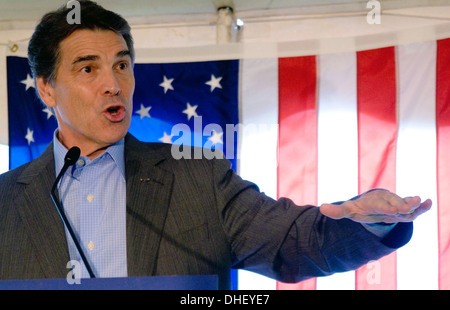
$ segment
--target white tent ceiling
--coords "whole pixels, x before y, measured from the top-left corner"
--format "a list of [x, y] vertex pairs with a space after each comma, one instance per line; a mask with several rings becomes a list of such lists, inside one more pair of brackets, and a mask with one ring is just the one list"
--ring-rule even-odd
[[[317, 14], [331, 14], [367, 11], [367, 0], [169, 0], [97, 0], [98, 3], [109, 9], [113, 10], [130, 19], [138, 18], [137, 20], [156, 20], [178, 18], [188, 15], [205, 14], [214, 14], [220, 6], [232, 6], [238, 15], [249, 16], [262, 15], [266, 16], [271, 15], [300, 14], [308, 15]], [[35, 21], [46, 12], [65, 4], [66, 0], [0, 0], [0, 29], [5, 28], [8, 23], [20, 21]], [[380, 0], [382, 10], [450, 6], [450, 0]], [[437, 8], [431, 14], [436, 17], [449, 19], [448, 11], [443, 12]], [[426, 14], [430, 14], [429, 9]]]
[[[178, 14], [207, 13], [213, 13], [221, 6], [231, 6], [237, 11], [272, 10], [290, 8], [309, 8], [314, 7], [321, 12], [328, 12], [335, 9], [333, 6], [339, 5], [344, 6], [348, 9], [362, 9], [366, 4], [368, 0], [169, 0], [126, 0], [98, 0], [97, 2], [102, 5], [111, 9], [118, 11], [125, 16], [152, 16]], [[13, 20], [34, 19], [46, 12], [66, 3], [68, 1], [60, 0], [2, 0], [0, 3], [0, 20]], [[384, 0], [382, 5], [390, 9], [407, 7], [439, 4], [447, 1], [413, 1], [415, 0], [402, 1]]]
[[[431, 39], [439, 38], [443, 31], [445, 37], [450, 24], [450, 0], [380, 0], [383, 20], [379, 26], [368, 25], [365, 18], [369, 11], [368, 0], [169, 0], [96, 0], [99, 4], [124, 16], [132, 26], [138, 39], [138, 47], [166, 48], [210, 45], [215, 43], [215, 29], [217, 17], [217, 8], [224, 6], [234, 7], [235, 17], [242, 19], [246, 23], [241, 35], [241, 43], [300, 41], [328, 38], [355, 37], [369, 37], [373, 35], [398, 33], [403, 32], [403, 37], [409, 32], [418, 33], [421, 38], [421, 33], [436, 33]], [[5, 45], [15, 42], [27, 41], [37, 22], [44, 13], [64, 5], [68, 0], [0, 0], [0, 44]], [[151, 43], [147, 42], [151, 36]]]

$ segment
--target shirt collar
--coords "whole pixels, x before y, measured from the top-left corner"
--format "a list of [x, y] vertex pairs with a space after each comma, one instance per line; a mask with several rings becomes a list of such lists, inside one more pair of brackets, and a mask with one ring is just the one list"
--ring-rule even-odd
[[[115, 143], [109, 146], [105, 151], [105, 153], [109, 154], [113, 160], [116, 164], [124, 179], [125, 179], [125, 172], [124, 149], [124, 138]], [[56, 175], [60, 172], [64, 165], [64, 159], [68, 150], [57, 138], [57, 130], [55, 130], [53, 137], [53, 147], [55, 163]]]

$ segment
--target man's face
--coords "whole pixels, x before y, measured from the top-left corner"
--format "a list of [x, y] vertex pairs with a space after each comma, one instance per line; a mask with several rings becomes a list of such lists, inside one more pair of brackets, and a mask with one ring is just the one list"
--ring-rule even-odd
[[126, 42], [120, 34], [110, 31], [77, 30], [60, 43], [60, 59], [56, 73], [56, 78], [53, 84], [45, 83], [38, 79], [38, 87], [44, 102], [49, 106], [54, 107], [58, 121], [59, 140], [68, 148], [79, 145], [83, 155], [94, 157], [102, 153], [104, 148], [118, 141], [125, 136], [130, 125], [132, 110], [132, 100], [135, 84], [132, 62]]

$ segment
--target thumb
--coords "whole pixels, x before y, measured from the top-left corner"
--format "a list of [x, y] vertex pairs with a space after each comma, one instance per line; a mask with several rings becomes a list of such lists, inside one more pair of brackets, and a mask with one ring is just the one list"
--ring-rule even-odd
[[342, 205], [331, 204], [325, 203], [320, 206], [320, 212], [324, 215], [333, 219], [341, 219], [346, 217], [347, 215], [346, 207], [342, 204]]

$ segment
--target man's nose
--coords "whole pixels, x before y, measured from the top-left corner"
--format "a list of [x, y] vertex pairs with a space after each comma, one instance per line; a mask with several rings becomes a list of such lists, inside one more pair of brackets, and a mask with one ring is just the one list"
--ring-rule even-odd
[[112, 96], [116, 96], [120, 94], [121, 93], [121, 89], [117, 79], [114, 72], [111, 70], [109, 71], [104, 73], [104, 75], [102, 79], [103, 81], [103, 87], [102, 87], [104, 96], [105, 95]]

